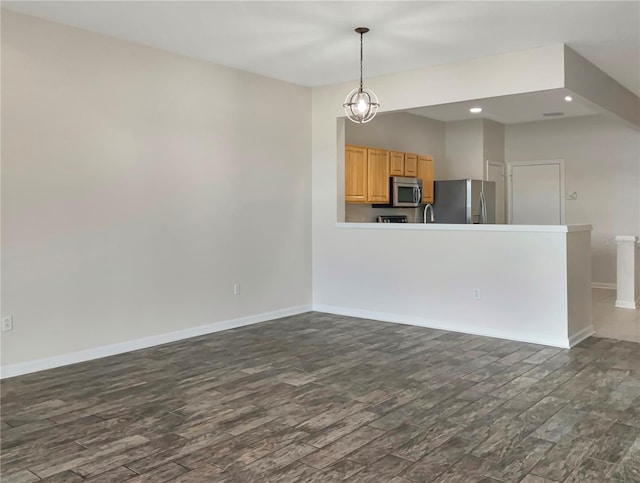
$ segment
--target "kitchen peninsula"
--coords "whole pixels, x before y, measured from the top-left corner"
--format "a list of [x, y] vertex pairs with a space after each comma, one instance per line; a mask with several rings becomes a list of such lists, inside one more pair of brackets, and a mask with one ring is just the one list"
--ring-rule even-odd
[[570, 347], [593, 334], [591, 307], [591, 288], [590, 225], [527, 226], [523, 225], [482, 225], [351, 223], [339, 222], [333, 234], [331, 263], [320, 269], [336, 273], [335, 282], [318, 294], [316, 310], [339, 314], [475, 334], [561, 347]]

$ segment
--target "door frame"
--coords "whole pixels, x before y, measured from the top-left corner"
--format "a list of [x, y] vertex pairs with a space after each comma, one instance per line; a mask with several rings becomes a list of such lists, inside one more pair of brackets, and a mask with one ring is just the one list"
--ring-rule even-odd
[[515, 161], [506, 163], [507, 171], [507, 198], [506, 202], [507, 206], [507, 223], [512, 225], [512, 202], [513, 191], [512, 180], [512, 173], [513, 167], [522, 166], [547, 165], [559, 165], [560, 211], [560, 224], [565, 225], [565, 184], [564, 161], [563, 159], [554, 159], [552, 160]]

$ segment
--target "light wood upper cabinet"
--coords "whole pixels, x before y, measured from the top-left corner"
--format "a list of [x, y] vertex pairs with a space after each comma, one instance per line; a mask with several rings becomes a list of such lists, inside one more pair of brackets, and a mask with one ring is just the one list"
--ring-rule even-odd
[[368, 182], [367, 193], [367, 201], [373, 203], [389, 203], [389, 190], [390, 156], [388, 151], [377, 149], [367, 149], [368, 158], [367, 169], [367, 178]]
[[417, 154], [404, 153], [404, 176], [411, 177], [417, 177]]
[[423, 180], [423, 203], [433, 203], [434, 198], [433, 181], [434, 183], [433, 164], [433, 158], [430, 156], [417, 156], [417, 177]]
[[423, 203], [433, 203], [433, 157], [366, 147], [362, 146], [345, 145], [345, 201], [351, 203], [364, 203], [385, 204], [390, 202], [389, 176], [397, 176], [416, 177], [423, 180]]
[[401, 152], [397, 152], [391, 151], [390, 154], [390, 176], [405, 176], [405, 154]]
[[417, 177], [417, 155], [408, 153], [390, 151], [390, 176], [394, 176]]
[[347, 145], [345, 151], [345, 202], [354, 202], [367, 203], [367, 184], [368, 186], [367, 169], [368, 162], [367, 159], [367, 148], [356, 146]]

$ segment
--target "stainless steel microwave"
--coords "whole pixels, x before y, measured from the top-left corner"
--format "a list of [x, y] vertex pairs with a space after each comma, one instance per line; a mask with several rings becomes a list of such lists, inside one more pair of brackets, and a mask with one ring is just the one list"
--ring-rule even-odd
[[417, 178], [407, 177], [390, 177], [389, 182], [390, 196], [390, 200], [388, 204], [375, 204], [374, 207], [417, 207], [421, 205], [422, 199], [422, 180]]

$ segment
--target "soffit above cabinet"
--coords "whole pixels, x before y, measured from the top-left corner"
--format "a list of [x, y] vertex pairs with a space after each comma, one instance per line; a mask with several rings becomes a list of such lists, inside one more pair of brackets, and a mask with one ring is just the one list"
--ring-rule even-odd
[[[440, 121], [447, 122], [461, 121], [475, 119], [487, 119], [504, 124], [513, 124], [551, 119], [574, 117], [597, 114], [597, 111], [576, 100], [568, 102], [563, 99], [569, 94], [564, 88], [551, 90], [468, 101], [423, 107], [407, 110], [406, 112]], [[471, 113], [470, 108], [477, 106], [482, 107], [482, 112], [477, 114]]]

